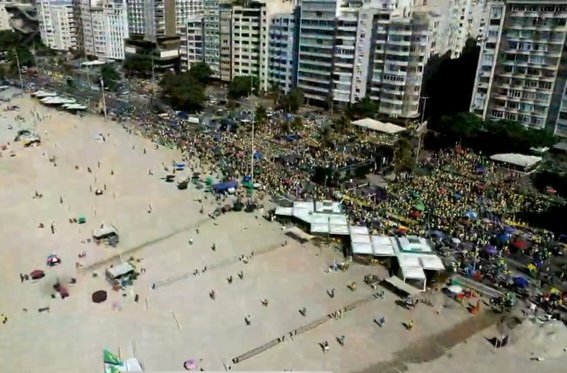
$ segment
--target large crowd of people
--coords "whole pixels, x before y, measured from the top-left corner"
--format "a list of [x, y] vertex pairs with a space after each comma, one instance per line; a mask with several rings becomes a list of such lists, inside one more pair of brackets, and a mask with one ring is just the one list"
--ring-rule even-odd
[[418, 166], [425, 173], [418, 175], [403, 175], [390, 183], [378, 195], [375, 188], [372, 199], [367, 190], [345, 187], [346, 183], [341, 183], [334, 180], [313, 181], [314, 169], [347, 170], [360, 164], [370, 164], [370, 171], [380, 172], [382, 155], [378, 152], [386, 142], [384, 138], [355, 128], [333, 133], [331, 140], [324, 145], [315, 124], [317, 119], [304, 119], [304, 128], [296, 128], [292, 134], [284, 132], [280, 123], [288, 117], [282, 113], [273, 112], [265, 124], [256, 126], [253, 133], [249, 124], [233, 130], [229, 128], [202, 130], [191, 129], [177, 120], [148, 116], [138, 118], [142, 131], [156, 142], [179, 147], [185, 155], [185, 161], [223, 179], [240, 181], [254, 169], [254, 181], [260, 183], [265, 191], [272, 196], [283, 196], [289, 199], [335, 199], [341, 201], [351, 223], [368, 226], [373, 234], [413, 234], [433, 237], [439, 251], [445, 253], [453, 270], [488, 280], [497, 286], [514, 285], [506, 258], [520, 251], [522, 259], [535, 269], [539, 283], [567, 280], [567, 265], [553, 265], [555, 238], [553, 234], [544, 230], [532, 229], [519, 222], [517, 216], [524, 211], [540, 212], [550, 207], [550, 200], [520, 183], [516, 175], [499, 168], [484, 156], [458, 147], [428, 155]]

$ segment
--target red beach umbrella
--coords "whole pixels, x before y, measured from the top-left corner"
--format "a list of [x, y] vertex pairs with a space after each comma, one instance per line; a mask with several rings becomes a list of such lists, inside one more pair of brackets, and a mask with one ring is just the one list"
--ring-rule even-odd
[[45, 275], [44, 271], [35, 269], [31, 272], [30, 273], [30, 277], [34, 280], [40, 279], [44, 277]]

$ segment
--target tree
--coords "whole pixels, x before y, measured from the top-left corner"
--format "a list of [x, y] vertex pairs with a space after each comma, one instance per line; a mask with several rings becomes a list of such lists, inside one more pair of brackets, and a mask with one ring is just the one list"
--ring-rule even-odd
[[163, 94], [168, 98], [171, 104], [176, 108], [189, 111], [197, 111], [201, 109], [206, 98], [205, 89], [201, 83], [195, 80], [196, 79], [187, 72], [179, 75], [171, 73], [166, 73], [160, 83], [163, 90]]
[[213, 73], [209, 65], [205, 62], [197, 62], [190, 67], [189, 74], [191, 77], [205, 86], [209, 83], [209, 80]]
[[295, 116], [292, 122], [291, 123], [291, 129], [293, 129], [295, 131], [299, 131], [303, 128], [303, 124], [302, 120], [300, 116]]
[[20, 35], [14, 31], [12, 30], [2, 30], [4, 31], [0, 31], [0, 51], [7, 51], [16, 47], [17, 47], [20, 42]]
[[258, 126], [263, 126], [267, 121], [268, 120], [266, 108], [262, 105], [258, 105], [256, 109], [255, 116], [255, 121]]
[[376, 114], [378, 110], [378, 104], [370, 99], [369, 97], [366, 97], [361, 100], [353, 104], [349, 104], [346, 110], [346, 114], [352, 119], [369, 118], [373, 118]]
[[116, 90], [118, 83], [121, 79], [120, 75], [112, 65], [106, 64], [101, 69], [101, 78], [104, 84], [105, 89], [112, 91]]
[[151, 75], [153, 63], [152, 62], [152, 57], [147, 55], [137, 55], [133, 55], [127, 56], [123, 66], [126, 71], [127, 76], [134, 76], [147, 77]]
[[412, 143], [411, 138], [403, 136], [399, 138], [395, 145], [394, 154], [394, 171], [397, 179], [400, 173], [405, 172], [410, 173], [414, 171], [416, 164], [415, 158], [413, 154], [412, 147]]
[[238, 76], [233, 79], [229, 84], [228, 91], [228, 97], [234, 99], [238, 99], [246, 96], [252, 93], [252, 90], [257, 88], [257, 84], [258, 82], [256, 78], [252, 76]]
[[270, 87], [269, 94], [272, 96], [273, 100], [273, 105], [276, 107], [282, 95], [282, 92], [280, 88], [277, 84], [273, 83], [272, 83]]
[[349, 127], [350, 123], [350, 122], [349, 118], [345, 115], [341, 115], [340, 118], [336, 119], [333, 123], [333, 128], [336, 132], [341, 133], [345, 133]]
[[296, 113], [304, 102], [304, 96], [302, 88], [295, 87], [288, 92], [288, 94], [280, 96], [279, 105], [280, 108], [289, 113]]

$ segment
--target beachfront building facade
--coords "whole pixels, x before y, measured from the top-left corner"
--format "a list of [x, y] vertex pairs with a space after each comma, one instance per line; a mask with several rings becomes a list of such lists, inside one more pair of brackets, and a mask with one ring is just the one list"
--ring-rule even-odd
[[299, 7], [293, 12], [274, 15], [269, 26], [268, 57], [268, 78], [270, 85], [279, 87], [283, 93], [288, 93], [296, 84], [298, 52], [298, 33]]
[[204, 60], [204, 20], [202, 16], [190, 16], [186, 22], [186, 26], [181, 35], [180, 54], [180, 65], [181, 71], [188, 71], [193, 64]]
[[528, 127], [536, 129], [548, 129], [558, 135], [567, 136], [567, 113], [565, 102], [567, 74], [566, 50], [567, 46], [567, 5], [565, 1], [553, 0], [530, 1], [524, 0], [507, 0], [488, 3], [487, 23], [482, 44], [471, 103], [470, 111], [485, 119], [498, 120], [505, 119], [517, 121]]
[[125, 55], [150, 55], [155, 69], [171, 69], [178, 68], [180, 39], [177, 33], [178, 26], [177, 19], [176, 0], [127, 0], [128, 16], [128, 38], [125, 42]]
[[[246, 7], [236, 6], [232, 8], [231, 26], [231, 54], [230, 65], [232, 70], [230, 75], [231, 79], [237, 76], [252, 76], [258, 78], [258, 89], [264, 92], [268, 90], [268, 43], [267, 20], [267, 12], [265, 2], [251, 2]], [[224, 24], [225, 23], [221, 23], [221, 35]], [[222, 38], [220, 42], [225, 42]], [[221, 43], [221, 48], [225, 46]], [[221, 50], [221, 59], [223, 55]]]
[[369, 1], [303, 0], [301, 4], [299, 28], [299, 57], [297, 79], [297, 85], [302, 88], [308, 101], [338, 105], [353, 103], [367, 97], [379, 103], [379, 112], [393, 117], [412, 118], [418, 117], [423, 70], [429, 56], [431, 41], [431, 13], [427, 10], [421, 10], [411, 1], [373, 0]]
[[73, 0], [37, 0], [36, 4], [38, 16], [40, 33], [42, 41], [45, 45], [52, 49], [62, 51], [66, 51], [77, 48], [79, 44], [77, 21], [75, 14]]
[[124, 44], [125, 40], [128, 36], [128, 28], [126, 0], [82, 0], [79, 4], [79, 14], [82, 31], [82, 45], [86, 55], [109, 60], [124, 60], [125, 56]]

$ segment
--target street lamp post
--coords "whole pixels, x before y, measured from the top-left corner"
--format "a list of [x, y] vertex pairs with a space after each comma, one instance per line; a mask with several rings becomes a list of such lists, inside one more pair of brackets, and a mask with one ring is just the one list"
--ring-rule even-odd
[[105, 96], [104, 86], [104, 82], [102, 78], [101, 76], [100, 81], [102, 97], [103, 112], [105, 120], [107, 119], [107, 112]]
[[24, 89], [23, 80], [21, 72], [21, 68], [18, 54], [16, 48], [13, 49], [17, 65], [18, 72], [20, 84], [20, 88], [23, 89]]

